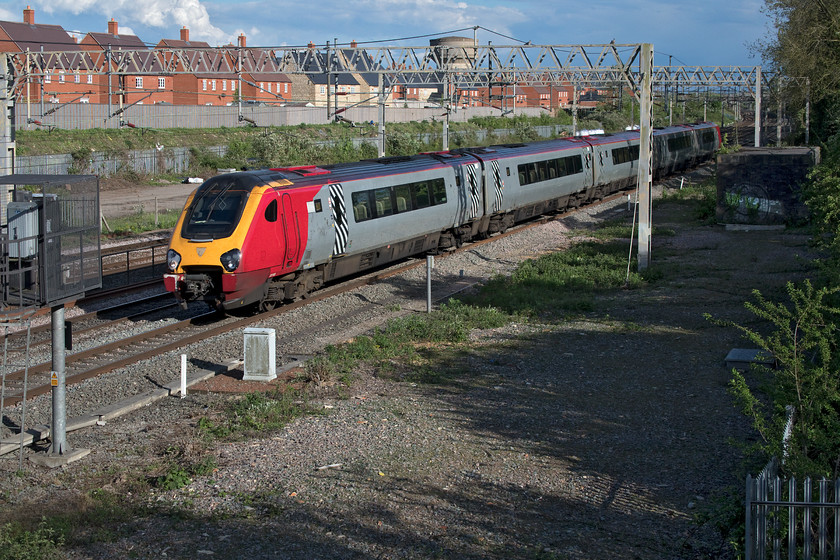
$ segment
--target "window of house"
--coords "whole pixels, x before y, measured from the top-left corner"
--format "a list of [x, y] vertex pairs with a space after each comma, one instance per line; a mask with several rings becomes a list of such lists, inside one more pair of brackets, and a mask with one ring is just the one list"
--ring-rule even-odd
[[323, 94], [325, 93], [325, 86], [320, 86], [320, 93]]
[[80, 83], [81, 81], [81, 76], [78, 74], [74, 74], [74, 82], [76, 83]]
[[65, 76], [63, 71], [60, 71], [59, 74], [59, 83], [64, 83], [65, 81]]
[[203, 91], [207, 91], [207, 81], [208, 80], [204, 79], [202, 81], [202, 89]]
[[135, 86], [138, 90], [143, 88], [143, 78], [142, 76], [139, 76], [135, 77]]
[[87, 74], [87, 83], [89, 84], [93, 84], [93, 74]]
[[212, 91], [216, 91], [216, 80], [214, 79], [215, 80], [211, 80], [211, 89]]
[[166, 84], [165, 83], [165, 78], [161, 77], [159, 77], [158, 80], [158, 88], [161, 89], [165, 89]]
[[51, 74], [45, 74], [44, 77], [44, 83], [51, 83], [51, 78], [52, 78]]
[[227, 82], [226, 80], [222, 80], [222, 91], [227, 91]]
[[288, 84], [284, 84], [284, 93], [288, 93]]

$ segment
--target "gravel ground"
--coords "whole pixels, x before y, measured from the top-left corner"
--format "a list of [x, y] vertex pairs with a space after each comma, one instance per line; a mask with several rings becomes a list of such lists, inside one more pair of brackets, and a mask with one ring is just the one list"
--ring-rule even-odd
[[[806, 267], [807, 238], [790, 232], [730, 232], [719, 226], [687, 225], [682, 206], [664, 205], [653, 213], [657, 227], [675, 229], [675, 234], [654, 237], [652, 256], [664, 279], [644, 288], [601, 296], [596, 311], [560, 322], [532, 322], [476, 333], [458, 365], [465, 372], [455, 384], [427, 385], [400, 382], [363, 369], [347, 391], [315, 391], [311, 403], [321, 414], [298, 419], [279, 432], [241, 442], [206, 444], [195, 440], [195, 425], [232, 397], [225, 391], [250, 385], [225, 374], [191, 390], [185, 399], [169, 398], [100, 426], [67, 434], [70, 446], [91, 449], [90, 455], [61, 469], [49, 470], [25, 462], [21, 473], [17, 453], [0, 458], [0, 520], [90, 508], [89, 490], [101, 487], [147, 514], [128, 517], [116, 515], [110, 530], [79, 527], [77, 543], [67, 547], [67, 558], [581, 558], [727, 558], [730, 552], [715, 530], [692, 521], [726, 485], [741, 486], [738, 453], [727, 441], [745, 437], [747, 428], [725, 392], [728, 373], [722, 361], [729, 349], [746, 344], [734, 330], [714, 326], [702, 314], [743, 322], [752, 320], [742, 307], [753, 287], [769, 294]], [[260, 325], [278, 330], [280, 360], [314, 353], [325, 344], [347, 340], [396, 315], [425, 309], [425, 271], [421, 269], [296, 311]], [[609, 217], [626, 215], [626, 203], [617, 202], [606, 208], [585, 211], [462, 254], [436, 259], [435, 289], [442, 297], [455, 278], [467, 284], [511, 271], [520, 260], [568, 245], [567, 233]], [[71, 416], [98, 406], [98, 400], [134, 384], [158, 384], [178, 378], [179, 352], [109, 374], [95, 386], [85, 383], [67, 389]], [[167, 451], [179, 450], [195, 460], [212, 455], [218, 468], [176, 491], [149, 490], [137, 481], [155, 474]], [[206, 341], [186, 349], [192, 368], [215, 367], [242, 355], [241, 333]], [[43, 415], [49, 403], [34, 402], [31, 409]]]

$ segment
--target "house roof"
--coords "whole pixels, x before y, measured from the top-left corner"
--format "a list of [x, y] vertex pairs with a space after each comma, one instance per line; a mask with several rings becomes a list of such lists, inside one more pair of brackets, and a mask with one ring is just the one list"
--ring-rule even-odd
[[22, 52], [33, 52], [42, 50], [46, 52], [65, 51], [77, 51], [81, 49], [74, 39], [60, 26], [45, 24], [31, 24], [15, 22], [0, 21], [0, 27], [9, 37], [14, 45], [0, 45], [0, 51], [11, 52], [18, 50]]
[[282, 73], [255, 73], [249, 72], [249, 74], [254, 80], [259, 81], [286, 82], [291, 82], [291, 80], [286, 74]]
[[97, 44], [103, 48], [107, 47], [129, 49], [147, 49], [148, 47], [140, 38], [134, 35], [103, 33], [89, 32], [85, 37], [91, 39]]
[[200, 41], [193, 41], [177, 39], [162, 39], [157, 45], [157, 47], [173, 48], [186, 49], [211, 48], [208, 42]]

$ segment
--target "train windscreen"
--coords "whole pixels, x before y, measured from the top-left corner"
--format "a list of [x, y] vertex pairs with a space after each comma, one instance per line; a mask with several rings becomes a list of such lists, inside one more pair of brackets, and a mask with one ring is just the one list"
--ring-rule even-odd
[[211, 178], [200, 186], [187, 212], [182, 229], [182, 236], [189, 239], [218, 239], [230, 236], [235, 230], [252, 189], [258, 181], [255, 177], [245, 174], [230, 174]]

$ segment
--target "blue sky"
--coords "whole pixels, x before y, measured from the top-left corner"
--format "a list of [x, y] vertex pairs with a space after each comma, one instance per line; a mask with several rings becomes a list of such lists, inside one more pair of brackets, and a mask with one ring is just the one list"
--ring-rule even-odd
[[[473, 26], [481, 26], [476, 35], [480, 44], [509, 45], [529, 41], [533, 44], [587, 44], [652, 42], [655, 50], [655, 65], [666, 65], [670, 54], [673, 64], [755, 66], [762, 62], [751, 55], [750, 45], [768, 35], [769, 21], [762, 11], [764, 0], [617, 0], [316, 0], [308, 2], [297, 0], [26, 0], [22, 2], [0, 0], [0, 20], [20, 22], [27, 4], [35, 10], [35, 23], [61, 25], [66, 31], [106, 32], [109, 19], [116, 18], [121, 33], [133, 34], [151, 45], [163, 38], [178, 39], [182, 25], [189, 28], [192, 40], [205, 41], [214, 46], [236, 42], [237, 35], [245, 33], [248, 46], [296, 46], [312, 42], [319, 44], [338, 39], [339, 43], [383, 41], [385, 45], [427, 46], [430, 34], [473, 36]], [[396, 42], [401, 37], [417, 38]]]

